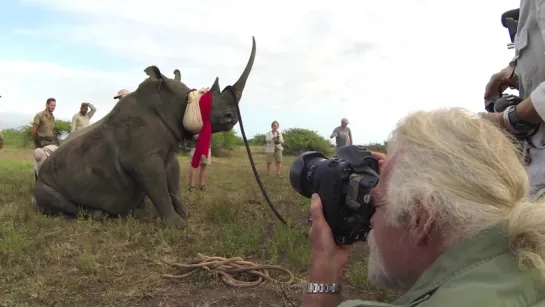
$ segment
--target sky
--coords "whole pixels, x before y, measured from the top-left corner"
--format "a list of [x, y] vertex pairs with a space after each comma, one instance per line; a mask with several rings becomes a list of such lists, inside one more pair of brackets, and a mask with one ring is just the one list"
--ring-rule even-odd
[[2, 4], [0, 28], [0, 123], [10, 121], [16, 116], [28, 116], [28, 121], [43, 108], [48, 97], [57, 98], [56, 118], [69, 120], [83, 101], [94, 103], [98, 110], [91, 123], [108, 114], [115, 103], [113, 97], [122, 87], [132, 90], [147, 77], [143, 71], [148, 66], [156, 64], [164, 75], [173, 77], [173, 69], [180, 69], [183, 83], [192, 88], [210, 87], [217, 76], [222, 88], [236, 81], [244, 68], [251, 51], [252, 35], [256, 40], [256, 58], [240, 104], [243, 123], [248, 137], [269, 131], [271, 121], [278, 120], [281, 128], [306, 128], [328, 137], [344, 116], [349, 119], [355, 143], [361, 144], [384, 141], [399, 120], [410, 112], [445, 107], [463, 107], [475, 112], [484, 111], [484, 88], [491, 75], [507, 65], [515, 51], [507, 49], [509, 34], [500, 21], [501, 14], [520, 5], [518, 0], [480, 0], [436, 1], [426, 0], [354, 1], [287, 0], [265, 1], [235, 0], [166, 0], [144, 1], [96, 0], [92, 2], [80, 0], [12, 0]]

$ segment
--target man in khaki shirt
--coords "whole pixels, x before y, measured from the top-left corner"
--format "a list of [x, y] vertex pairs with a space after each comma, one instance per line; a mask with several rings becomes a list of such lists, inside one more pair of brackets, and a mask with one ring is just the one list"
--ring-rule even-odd
[[[90, 120], [96, 112], [96, 108], [90, 103], [84, 102], [82, 103], [81, 104], [80, 111], [73, 116], [72, 120], [71, 129], [71, 133], [89, 126], [89, 124]], [[90, 107], [90, 112], [89, 110]]]
[[34, 117], [33, 121], [31, 134], [36, 148], [41, 148], [47, 145], [59, 145], [54, 132], [54, 126], [55, 118], [53, 112], [56, 107], [56, 100], [53, 98], [48, 98], [46, 102], [46, 106], [45, 110], [38, 112]]

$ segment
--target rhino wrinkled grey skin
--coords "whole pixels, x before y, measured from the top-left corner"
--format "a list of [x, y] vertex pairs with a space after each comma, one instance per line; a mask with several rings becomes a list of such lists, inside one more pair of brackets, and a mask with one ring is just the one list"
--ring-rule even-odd
[[[105, 117], [84, 129], [71, 134], [41, 166], [34, 190], [37, 208], [42, 212], [49, 215], [65, 214], [75, 216], [81, 208], [96, 218], [106, 215], [115, 216], [125, 215], [141, 205], [147, 195], [155, 207], [159, 215], [167, 224], [180, 228], [184, 228], [187, 223], [183, 220], [189, 216], [188, 208], [181, 202], [180, 181], [180, 167], [175, 155], [179, 144], [182, 140], [191, 138], [192, 134], [183, 128], [182, 121], [187, 103], [187, 97], [191, 90], [180, 79], [180, 72], [175, 70], [175, 79], [166, 78], [155, 65], [145, 69], [149, 77], [140, 84], [136, 90], [121, 99]], [[238, 121], [236, 107], [239, 102], [254, 61], [256, 49], [254, 37], [252, 51], [246, 67], [238, 81], [233, 86], [227, 86], [221, 92], [217, 77], [210, 90], [213, 96], [210, 120], [213, 133], [231, 130]]]

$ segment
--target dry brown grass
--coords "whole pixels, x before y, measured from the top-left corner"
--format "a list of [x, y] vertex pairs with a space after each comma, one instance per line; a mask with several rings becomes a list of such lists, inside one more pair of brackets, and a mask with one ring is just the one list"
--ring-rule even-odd
[[[183, 261], [195, 257], [197, 253], [225, 257], [238, 256], [257, 263], [279, 264], [291, 270], [300, 278], [304, 279], [309, 260], [306, 219], [309, 201], [292, 190], [288, 178], [281, 179], [264, 175], [264, 156], [261, 148], [253, 148], [254, 158], [272, 200], [283, 215], [295, 227], [289, 228], [282, 225], [268, 208], [253, 175], [244, 148], [239, 149], [231, 158], [215, 158], [208, 173], [208, 190], [204, 192], [182, 192], [183, 198], [190, 208], [192, 213], [187, 230], [182, 231], [168, 228], [158, 221], [153, 206], [149, 203], [132, 217], [98, 222], [83, 219], [48, 218], [36, 213], [31, 203], [32, 189], [34, 181], [30, 149], [5, 148], [0, 151], [0, 306], [253, 306], [298, 306], [301, 293], [301, 283], [288, 287], [270, 285], [252, 289], [225, 287], [214, 274], [204, 272], [183, 280], [166, 280], [161, 274], [177, 272], [170, 267], [158, 264], [161, 260]], [[387, 294], [370, 288], [366, 282], [365, 248], [359, 243], [353, 250], [348, 282], [354, 287], [347, 287], [347, 296], [387, 301]], [[184, 188], [188, 163], [188, 157], [180, 157]], [[286, 158], [284, 172], [287, 176], [293, 158]]]

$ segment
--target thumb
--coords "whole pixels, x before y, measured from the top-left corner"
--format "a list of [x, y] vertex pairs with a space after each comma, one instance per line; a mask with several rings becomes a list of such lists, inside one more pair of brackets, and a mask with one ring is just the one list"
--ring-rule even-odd
[[383, 168], [384, 168], [385, 160], [379, 160], [379, 173], [381, 173]]
[[379, 152], [371, 151], [372, 156], [376, 159], [379, 160], [385, 160], [387, 156], [386, 155], [386, 154]]
[[317, 223], [322, 221], [324, 220], [322, 203], [320, 198], [318, 194], [314, 193], [311, 198], [310, 213], [313, 223]]

